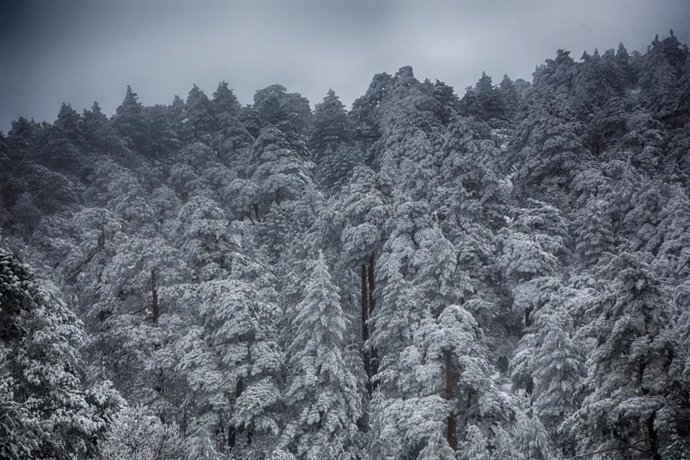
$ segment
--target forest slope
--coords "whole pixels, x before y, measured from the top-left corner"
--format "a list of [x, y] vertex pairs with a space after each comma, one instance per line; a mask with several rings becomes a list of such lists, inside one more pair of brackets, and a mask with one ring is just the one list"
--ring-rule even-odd
[[113, 117], [103, 114], [97, 103], [80, 114], [64, 103], [54, 124], [18, 119], [0, 144], [0, 458], [215, 459], [428, 459], [687, 458], [690, 447], [690, 67], [687, 48], [672, 34], [640, 53], [619, 48], [574, 59], [564, 50], [535, 69], [532, 83], [505, 77], [496, 86], [486, 74], [460, 98], [444, 82], [417, 81], [411, 67], [377, 75], [348, 112], [332, 90], [312, 111], [307, 100], [277, 84], [257, 91], [252, 105], [241, 106], [225, 82], [208, 98], [198, 86], [171, 104], [144, 107], [130, 87]]

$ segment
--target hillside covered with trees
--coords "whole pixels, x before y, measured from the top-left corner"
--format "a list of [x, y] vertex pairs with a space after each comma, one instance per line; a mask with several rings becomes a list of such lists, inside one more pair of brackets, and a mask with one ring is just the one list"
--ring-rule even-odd
[[257, 91], [252, 105], [242, 106], [225, 82], [208, 97], [197, 85], [169, 105], [143, 106], [130, 86], [112, 118], [96, 104], [81, 113], [64, 103], [53, 123], [37, 123], [20, 117], [0, 139], [0, 459], [80, 459], [139, 460], [188, 459], [416, 459], [421, 460], [690, 459], [690, 63], [688, 48], [672, 34], [654, 40], [644, 53], [616, 49], [575, 58], [562, 49], [535, 70], [532, 82], [484, 75], [461, 95], [440, 81], [418, 81], [411, 67], [376, 75], [348, 112], [332, 89], [313, 109], [305, 98], [277, 84]]

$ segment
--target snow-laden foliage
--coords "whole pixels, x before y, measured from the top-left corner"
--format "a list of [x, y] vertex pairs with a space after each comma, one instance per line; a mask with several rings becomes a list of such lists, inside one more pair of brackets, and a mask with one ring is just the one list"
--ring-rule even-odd
[[330, 458], [357, 458], [359, 437], [357, 422], [362, 415], [361, 402], [355, 377], [345, 361], [345, 343], [348, 320], [341, 307], [339, 293], [332, 281], [324, 258], [321, 254], [315, 263], [302, 301], [296, 306], [295, 315], [290, 324], [287, 367], [288, 371], [284, 400], [287, 407], [288, 422], [278, 449], [290, 451], [299, 458], [311, 459]]
[[537, 67], [531, 82], [483, 74], [460, 95], [442, 81], [418, 80], [410, 66], [377, 75], [349, 112], [332, 89], [312, 109], [305, 98], [277, 84], [258, 90], [251, 105], [242, 106], [224, 81], [209, 97], [197, 86], [168, 105], [144, 106], [131, 86], [111, 118], [96, 103], [82, 113], [63, 103], [53, 124], [16, 119], [7, 135], [0, 133], [0, 415], [0, 457], [11, 459], [131, 458], [172, 459], [558, 459], [565, 458], [686, 459], [690, 450], [690, 81], [689, 49], [672, 33], [640, 53], [624, 49], [585, 52], [579, 60], [563, 49]]
[[147, 414], [145, 409], [141, 407], [128, 408], [121, 409], [114, 418], [106, 439], [102, 446], [102, 454], [104, 458], [116, 460], [126, 460], [134, 458], [144, 460], [160, 460], [172, 458], [182, 458], [183, 444], [177, 425], [169, 425], [162, 423], [158, 417]]
[[0, 385], [0, 455], [4, 458], [74, 458], [97, 455], [115, 411], [122, 401], [109, 382], [89, 383], [79, 353], [79, 348], [86, 340], [81, 321], [69, 310], [50, 284], [40, 285], [27, 266], [10, 253], [0, 249], [0, 313], [3, 319], [0, 335], [0, 373], [4, 376]]

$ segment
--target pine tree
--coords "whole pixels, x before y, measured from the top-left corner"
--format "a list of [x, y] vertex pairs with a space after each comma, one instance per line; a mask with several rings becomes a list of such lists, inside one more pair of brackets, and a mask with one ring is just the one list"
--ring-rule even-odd
[[342, 104], [333, 90], [329, 90], [324, 100], [315, 107], [312, 130], [310, 138], [310, 148], [316, 164], [316, 175], [322, 187], [331, 190], [336, 190], [342, 187], [356, 164], [360, 161], [361, 155], [353, 145], [353, 129], [349, 118]]
[[187, 139], [201, 141], [207, 140], [207, 136], [211, 134], [217, 127], [217, 121], [214, 115], [214, 108], [212, 103], [201, 89], [194, 84], [188, 95], [185, 105], [184, 131]]
[[220, 156], [228, 160], [235, 159], [241, 154], [241, 150], [249, 147], [253, 141], [252, 135], [249, 132], [242, 124], [239, 119], [242, 109], [235, 95], [226, 82], [221, 82], [216, 90], [213, 94], [212, 106], [217, 124], [217, 131], [210, 145], [218, 152], [222, 152]]
[[245, 282], [237, 280], [222, 280], [202, 283], [198, 285], [192, 301], [199, 305], [208, 346], [220, 357], [220, 380], [214, 384], [201, 386], [211, 392], [203, 396], [208, 402], [211, 413], [200, 419], [208, 425], [199, 427], [216, 433], [217, 448], [222, 452], [231, 453], [238, 458], [265, 458], [272, 449], [281, 427], [281, 394], [283, 357], [277, 343], [278, 337], [277, 325], [282, 312], [276, 304]]
[[491, 367], [487, 359], [487, 351], [484, 344], [485, 340], [477, 322], [469, 312], [457, 305], [450, 305], [438, 316], [436, 329], [427, 338], [426, 353], [427, 359], [434, 358], [439, 362], [443, 359], [445, 395], [450, 401], [451, 405], [447, 418], [447, 438], [451, 447], [458, 448], [456, 439], [465, 440], [465, 427], [472, 425], [479, 426], [487, 436], [496, 431], [496, 427], [508, 427], [515, 414], [515, 408], [507, 394], [503, 394], [491, 377]]
[[594, 200], [583, 211], [576, 221], [578, 228], [576, 240], [576, 251], [582, 259], [585, 265], [590, 266], [596, 264], [600, 259], [608, 254], [612, 251], [614, 242], [613, 229], [613, 225], [611, 221], [611, 217], [607, 212], [604, 200]]
[[386, 73], [382, 73], [374, 76], [365, 94], [354, 101], [350, 115], [359, 138], [367, 145], [369, 145], [377, 140], [381, 135], [381, 128], [378, 118], [382, 103], [389, 97], [394, 82], [392, 76]]
[[311, 184], [310, 171], [312, 165], [307, 159], [307, 152], [305, 146], [297, 136], [285, 133], [277, 128], [270, 127], [262, 130], [261, 134], [252, 147], [252, 159], [249, 175], [258, 188], [257, 204], [260, 208], [260, 212], [265, 212], [272, 202], [279, 204], [284, 201], [299, 198]]
[[9, 459], [34, 458], [39, 459], [89, 457], [99, 455], [99, 442], [104, 439], [114, 412], [122, 402], [118, 394], [105, 383], [101, 385], [88, 385], [78, 349], [86, 340], [81, 323], [56, 295], [54, 288], [39, 285], [30, 269], [10, 253], [0, 249], [0, 306], [4, 320], [0, 329], [0, 430], [0, 456]]
[[291, 323], [292, 336], [288, 348], [288, 378], [285, 399], [291, 419], [288, 423], [280, 443], [283, 450], [289, 450], [300, 458], [314, 459], [327, 458], [357, 458], [359, 432], [356, 423], [362, 414], [361, 402], [355, 377], [345, 362], [345, 351], [347, 319], [341, 307], [339, 293], [331, 278], [322, 253], [314, 265], [303, 300], [296, 306], [296, 314]]
[[208, 197], [202, 194], [192, 197], [180, 210], [179, 220], [176, 227], [181, 256], [195, 272], [197, 279], [202, 280], [224, 279], [231, 272], [233, 267], [232, 263], [237, 249], [236, 243], [232, 238], [226, 226], [226, 218], [225, 214], [215, 201]]
[[483, 72], [481, 77], [476, 84], [474, 88], [468, 90], [463, 98], [460, 102], [462, 114], [469, 116], [473, 116], [481, 120], [486, 121], [503, 117], [505, 110], [499, 89], [493, 86], [491, 78]]
[[534, 386], [533, 391], [533, 406], [536, 413], [550, 432], [553, 439], [557, 439], [557, 430], [562, 420], [573, 414], [579, 407], [582, 382], [586, 374], [585, 365], [585, 357], [582, 351], [582, 345], [571, 336], [573, 327], [572, 320], [563, 308], [559, 306], [555, 310], [540, 315], [535, 330], [535, 334], [541, 343], [538, 348], [527, 351], [532, 353]]
[[317, 161], [327, 151], [334, 151], [342, 143], [347, 143], [351, 142], [352, 132], [351, 124], [343, 105], [339, 99], [331, 88], [321, 103], [317, 104], [314, 113], [314, 118], [311, 136], [311, 149], [315, 153]]
[[689, 55], [688, 46], [680, 43], [671, 30], [670, 36], [660, 40], [656, 37], [641, 63], [641, 67], [639, 71], [639, 82], [641, 90], [641, 97], [645, 104], [656, 117], [669, 122], [675, 122], [677, 102], [677, 92], [679, 88], [680, 78]]
[[266, 124], [277, 126], [284, 130], [293, 130], [299, 133], [304, 132], [310, 124], [312, 115], [308, 100], [297, 93], [288, 93], [286, 88], [281, 85], [275, 84], [259, 90], [255, 94], [253, 107], [258, 113], [262, 121]]
[[102, 457], [114, 460], [124, 460], [136, 458], [142, 460], [161, 460], [181, 457], [183, 441], [178, 428], [175, 424], [163, 424], [158, 417], [148, 414], [142, 406], [132, 407], [124, 408], [115, 416], [102, 447]]
[[452, 87], [440, 81], [436, 80], [433, 86], [433, 96], [436, 100], [438, 104], [436, 111], [436, 115], [442, 124], [442, 125], [447, 126], [450, 121], [457, 111], [458, 110], [459, 100]]
[[122, 103], [117, 107], [116, 112], [112, 119], [112, 124], [116, 131], [125, 139], [128, 146], [134, 150], [150, 155], [153, 153], [148, 139], [149, 131], [149, 127], [145, 117], [142, 104], [139, 102], [137, 93], [133, 92], [131, 86], [127, 85], [125, 97]]
[[615, 275], [612, 287], [600, 300], [596, 308], [597, 317], [589, 329], [598, 342], [587, 363], [588, 374], [585, 384], [588, 391], [581, 408], [564, 422], [564, 431], [579, 454], [606, 449], [631, 458], [641, 457], [659, 459], [663, 458], [663, 453], [672, 443], [672, 433], [668, 421], [676, 419], [674, 415], [679, 408], [669, 395], [670, 385], [668, 374], [669, 353], [673, 353], [673, 343], [667, 329], [672, 313], [660, 290], [659, 284], [643, 261], [642, 254], [623, 253], [612, 261], [604, 270]]
[[346, 185], [353, 173], [356, 166], [362, 164], [362, 152], [356, 147], [342, 143], [334, 150], [329, 150], [324, 153], [320, 162], [316, 165], [315, 172], [315, 176], [316, 180], [323, 189], [328, 192], [335, 193], [340, 190]]
[[84, 137], [81, 128], [81, 122], [79, 114], [68, 104], [63, 103], [54, 124], [44, 132], [41, 141], [41, 146], [39, 160], [44, 164], [52, 169], [60, 171], [74, 171], [78, 166], [79, 162], [80, 150], [84, 142]]
[[227, 82], [223, 81], [218, 86], [213, 95], [212, 103], [216, 116], [220, 118], [223, 115], [234, 117], [238, 117], [241, 107], [232, 89], [229, 88]]
[[117, 134], [111, 123], [102, 111], [98, 103], [94, 101], [91, 110], [84, 110], [82, 117], [82, 128], [87, 143], [94, 148], [106, 155], [111, 155], [116, 153], [123, 148], [121, 140]]
[[519, 110], [519, 99], [517, 90], [513, 82], [508, 75], [504, 75], [499, 85], [498, 89], [501, 102], [506, 117], [510, 119], [514, 118], [517, 114]]

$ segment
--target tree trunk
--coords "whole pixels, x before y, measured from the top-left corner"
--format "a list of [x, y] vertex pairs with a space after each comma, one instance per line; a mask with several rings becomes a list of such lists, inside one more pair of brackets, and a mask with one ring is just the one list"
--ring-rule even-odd
[[647, 435], [649, 441], [651, 458], [654, 460], [662, 460], [662, 456], [659, 452], [659, 442], [657, 433], [654, 427], [655, 415], [657, 414], [653, 413], [650, 417], [648, 417], [646, 421]]
[[[235, 427], [232, 421], [230, 421], [230, 425], [228, 429], [228, 438], [227, 443], [230, 448], [234, 447], [236, 444], [238, 431]], [[240, 377], [236, 385], [235, 389], [235, 393], [234, 395], [236, 401], [240, 397], [244, 390], [244, 383], [242, 378]]]
[[[375, 284], [375, 256], [373, 252], [369, 256], [368, 273], [368, 287], [367, 291], [368, 314], [368, 318], [372, 317], [375, 307], [375, 300], [374, 296]], [[372, 392], [378, 385], [370, 380], [378, 373], [378, 362], [376, 350], [372, 348], [369, 352], [370, 382]]]
[[368, 298], [368, 293], [367, 272], [366, 265], [362, 263], [361, 270], [361, 316], [362, 326], [363, 362], [366, 374], [367, 374], [367, 381], [366, 385], [368, 393], [371, 396], [373, 389], [371, 385], [371, 359], [369, 351], [366, 348], [366, 343], [369, 337], [368, 324], [369, 315]]
[[370, 319], [375, 307], [374, 293], [375, 287], [375, 257], [373, 252], [369, 256], [368, 277], [368, 305], [369, 303], [368, 311], [368, 315]]
[[258, 222], [262, 222], [261, 221], [259, 214], [259, 206], [256, 202], [253, 206], [256, 218]]
[[[444, 380], [444, 398], [449, 401], [453, 399], [454, 395], [454, 383], [452, 368], [451, 352], [448, 350], [444, 350], [444, 371], [445, 375]], [[457, 421], [455, 413], [452, 409], [447, 418], [447, 440], [448, 444], [454, 451], [457, 450]]]
[[364, 343], [368, 338], [368, 328], [367, 321], [369, 317], [368, 312], [367, 287], [367, 278], [366, 265], [363, 264], [361, 268], [361, 305], [362, 327], [362, 336]]
[[104, 226], [102, 225], [98, 228], [100, 228], [100, 232], [97, 241], [97, 247], [91, 251], [85, 260], [81, 262], [72, 274], [67, 278], [69, 282], [75, 281], [78, 275], [82, 270], [98, 253], [104, 249], [105, 245], [105, 239]]
[[157, 285], [156, 274], [156, 270], [155, 268], [151, 270], [151, 294], [152, 298], [151, 303], [152, 319], [154, 324], [157, 324], [160, 312], [158, 300]]
[[532, 311], [532, 307], [528, 307], [525, 309], [524, 318], [525, 328], [530, 328], [532, 324], [532, 320], [531, 315]]
[[98, 251], [102, 251], [105, 247], [105, 236], [104, 225], [100, 225], [100, 231], [97, 244], [98, 250]]

